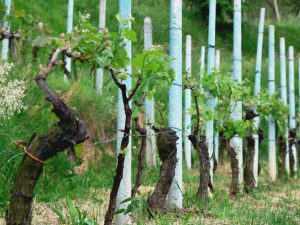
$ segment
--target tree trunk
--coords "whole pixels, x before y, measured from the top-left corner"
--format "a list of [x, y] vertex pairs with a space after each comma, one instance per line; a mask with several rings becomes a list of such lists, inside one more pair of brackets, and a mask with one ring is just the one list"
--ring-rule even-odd
[[280, 17], [279, 8], [278, 7], [277, 0], [273, 0], [274, 9], [275, 11], [276, 17], [278, 21], [279, 23], [280, 21]]
[[23, 158], [18, 169], [18, 172], [15, 183], [13, 187], [9, 205], [6, 214], [6, 219], [7, 225], [27, 225], [31, 224], [32, 210], [32, 200], [34, 196], [33, 194], [35, 186], [43, 170], [43, 162], [54, 156], [59, 152], [63, 151], [85, 141], [88, 137], [84, 123], [76, 117], [74, 113], [67, 107], [63, 101], [55, 96], [45, 82], [45, 77], [37, 76], [35, 79], [37, 83], [46, 94], [47, 98], [45, 98], [53, 104], [53, 111], [60, 120], [57, 124], [50, 129], [43, 135], [33, 137], [32, 139], [25, 149], [26, 153]]
[[127, 90], [126, 85], [118, 83], [118, 82], [113, 74], [113, 78], [117, 84], [120, 89], [121, 89], [124, 107], [125, 113], [125, 117], [124, 134], [122, 138], [120, 149], [120, 153], [118, 154], [118, 158], [115, 176], [114, 175], [113, 185], [111, 190], [109, 203], [107, 212], [106, 212], [104, 224], [107, 225], [112, 225], [113, 223], [114, 212], [115, 212], [117, 201], [117, 196], [119, 189], [121, 181], [123, 177], [124, 170], [125, 154], [127, 154], [122, 151], [125, 151], [128, 146], [131, 128], [131, 124], [132, 110], [131, 110], [129, 102], [130, 100], [127, 96]]
[[[224, 164], [225, 150], [224, 146], [222, 144], [220, 140], [219, 145], [219, 159], [218, 164], [223, 165]], [[219, 140], [221, 138], [219, 135]]]
[[[264, 139], [264, 133], [262, 129], [260, 128], [258, 129], [259, 141], [259, 146], [261, 146], [261, 144]], [[259, 160], [259, 157], [258, 159], [258, 175], [260, 175], [261, 167]]]
[[150, 213], [157, 212], [166, 213], [166, 199], [174, 177], [175, 175], [175, 169], [177, 161], [176, 155], [177, 151], [176, 142], [178, 139], [176, 132], [169, 128], [165, 128], [163, 129], [154, 129], [157, 134], [158, 132], [157, 141], [157, 147], [160, 159], [161, 159], [162, 163], [161, 167], [160, 172], [159, 180], [154, 191], [147, 201], [148, 210]]
[[255, 185], [254, 168], [253, 169], [254, 163], [255, 145], [255, 140], [253, 137], [253, 135], [249, 135], [247, 138], [247, 148], [245, 156], [244, 176], [245, 185], [246, 187], [246, 191], [249, 191], [255, 187]]
[[290, 169], [291, 175], [293, 178], [296, 174], [295, 166], [296, 160], [293, 153], [293, 145], [295, 148], [296, 142], [296, 129], [291, 129], [289, 132], [289, 151], [290, 165]]
[[287, 150], [287, 146], [286, 142], [283, 137], [282, 135], [278, 137], [279, 150], [279, 154], [280, 158], [278, 165], [278, 173], [279, 177], [283, 177], [285, 174], [285, 159]]
[[268, 0], [267, 2], [273, 10], [278, 21], [279, 23], [280, 21], [280, 15], [278, 7], [277, 0]]
[[15, 53], [15, 47], [14, 38], [11, 34], [9, 37], [9, 49], [11, 57], [13, 60], [14, 61], [16, 60]]
[[235, 149], [230, 146], [228, 138], [227, 140], [221, 131], [220, 133], [221, 145], [224, 150], [225, 148], [227, 152], [230, 157], [231, 161], [232, 179], [230, 189], [230, 195], [235, 195], [239, 193], [240, 192], [239, 181], [239, 170], [238, 163], [237, 154], [235, 151]]
[[200, 164], [200, 182], [198, 190], [198, 194], [201, 200], [207, 200], [209, 192], [208, 193], [209, 187], [211, 191], [213, 191], [213, 187], [210, 174], [210, 165], [208, 149], [206, 143], [206, 137], [198, 132], [194, 132], [194, 134], [190, 135], [189, 136], [189, 140], [192, 142], [193, 146], [197, 151]]
[[139, 133], [141, 136], [141, 143], [140, 150], [138, 156], [138, 169], [137, 171], [135, 184], [133, 188], [132, 189], [131, 196], [134, 197], [135, 197], [139, 187], [140, 187], [141, 183], [142, 176], [144, 168], [144, 164], [146, 151], [147, 133], [147, 130], [140, 125], [140, 118], [136, 118], [136, 129]]
[[235, 151], [235, 149], [230, 146], [228, 140], [226, 140], [227, 142], [227, 147], [226, 149], [231, 159], [232, 178], [232, 180], [230, 189], [230, 193], [231, 195], [235, 195], [239, 193], [240, 192], [239, 187], [239, 181], [238, 176], [239, 178], [239, 172], [238, 163], [237, 154]]

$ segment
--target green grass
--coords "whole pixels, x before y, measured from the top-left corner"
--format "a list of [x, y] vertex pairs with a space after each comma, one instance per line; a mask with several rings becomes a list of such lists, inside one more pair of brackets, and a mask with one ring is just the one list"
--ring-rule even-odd
[[274, 184], [267, 183], [267, 174], [264, 170], [260, 177], [261, 182], [259, 187], [251, 193], [246, 194], [242, 194], [236, 197], [228, 197], [228, 191], [230, 179], [229, 171], [220, 171], [227, 168], [220, 167], [215, 178], [215, 191], [211, 199], [207, 202], [202, 202], [197, 198], [196, 193], [198, 186], [198, 178], [196, 170], [191, 171], [193, 172], [185, 171], [184, 181], [185, 185], [184, 200], [184, 210], [181, 212], [176, 212], [165, 215], [161, 215], [156, 218], [154, 224], [241, 224], [299, 224], [299, 212], [300, 208], [298, 204], [300, 200], [298, 196], [300, 184], [299, 181], [291, 180], [284, 183], [280, 181]]
[[[158, 215], [152, 220], [152, 224], [219, 224], [299, 224], [300, 206], [299, 190], [300, 186], [299, 180], [290, 179], [285, 182], [279, 181], [274, 184], [267, 183], [267, 171], [262, 171], [259, 187], [252, 192], [247, 194], [242, 194], [236, 197], [232, 197], [228, 196], [230, 177], [228, 165], [219, 167], [215, 179], [215, 191], [209, 201], [205, 202], [201, 202], [196, 195], [199, 179], [197, 168], [195, 168], [191, 171], [184, 171], [184, 210], [172, 211], [165, 215]], [[98, 166], [92, 168], [86, 173], [80, 176], [72, 173], [72, 166], [64, 154], [59, 154], [61, 155], [46, 163], [45, 170], [37, 186], [35, 201], [37, 205], [46, 203], [46, 206], [54, 206], [60, 208], [66, 213], [66, 207], [63, 203], [64, 199], [68, 198], [73, 199], [76, 205], [82, 208], [91, 207], [88, 215], [92, 218], [98, 218], [98, 223], [103, 217], [108, 199], [108, 192], [111, 185], [113, 173], [112, 170], [107, 170], [108, 167], [113, 167], [113, 160], [107, 156]], [[143, 182], [143, 186], [150, 186], [154, 187], [157, 177], [157, 170], [152, 171], [146, 170]], [[138, 208], [133, 215], [133, 220], [138, 224], [144, 224], [145, 216]], [[34, 221], [41, 219], [37, 207], [34, 212]], [[149, 193], [145, 188], [141, 187], [143, 199], [146, 199]], [[98, 206], [101, 212], [95, 211]], [[44, 210], [52, 212], [48, 207]]]

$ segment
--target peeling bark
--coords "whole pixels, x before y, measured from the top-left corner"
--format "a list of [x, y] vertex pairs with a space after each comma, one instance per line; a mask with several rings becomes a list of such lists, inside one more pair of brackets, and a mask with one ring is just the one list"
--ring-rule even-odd
[[[30, 154], [41, 161], [45, 161], [53, 157], [58, 153], [63, 151], [85, 141], [89, 137], [83, 121], [78, 119], [75, 115], [66, 105], [63, 101], [54, 95], [46, 83], [46, 71], [45, 74], [36, 76], [35, 81], [46, 94], [46, 99], [53, 104], [53, 111], [60, 120], [56, 125], [49, 129], [47, 133], [34, 137], [27, 146], [26, 149]], [[33, 159], [26, 154], [25, 154], [19, 166], [15, 183], [13, 187], [9, 205], [6, 214], [6, 221], [7, 225], [27, 225], [31, 224], [32, 212], [32, 200], [34, 196], [33, 192], [36, 184], [43, 170], [43, 164]]]
[[189, 136], [189, 140], [192, 142], [193, 146], [197, 151], [198, 156], [200, 164], [200, 182], [198, 190], [198, 195], [200, 199], [204, 201], [207, 200], [209, 192], [209, 187], [212, 192], [213, 190], [213, 186], [211, 181], [210, 170], [210, 165], [208, 149], [206, 143], [206, 137], [203, 135], [199, 135], [201, 134], [197, 131], [190, 135]]
[[252, 135], [249, 135], [247, 138], [247, 149], [245, 155], [244, 177], [246, 191], [249, 191], [255, 187], [254, 168], [253, 169], [254, 164], [255, 146], [255, 140]]
[[176, 142], [178, 138], [175, 131], [170, 128], [157, 129], [155, 127], [154, 130], [158, 135], [157, 138], [157, 147], [160, 158], [162, 162], [159, 179], [155, 189], [149, 198], [147, 202], [148, 210], [150, 213], [157, 212], [166, 213], [167, 209], [166, 208], [166, 199], [174, 177], [175, 175], [175, 169], [177, 161], [176, 155], [177, 151]]

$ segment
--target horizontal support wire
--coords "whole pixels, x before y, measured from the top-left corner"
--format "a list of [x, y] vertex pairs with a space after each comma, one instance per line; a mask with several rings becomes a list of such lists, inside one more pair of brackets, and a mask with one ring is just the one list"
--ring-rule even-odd
[[237, 59], [233, 58], [233, 61], [238, 61], [242, 62], [242, 59]]
[[182, 84], [176, 83], [172, 83], [172, 86], [177, 86], [182, 87]]

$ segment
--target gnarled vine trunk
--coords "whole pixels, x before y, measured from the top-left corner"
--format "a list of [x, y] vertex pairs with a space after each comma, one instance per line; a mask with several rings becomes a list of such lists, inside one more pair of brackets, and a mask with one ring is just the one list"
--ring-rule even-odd
[[191, 135], [189, 135], [189, 140], [192, 142], [193, 146], [197, 151], [198, 156], [200, 164], [200, 182], [198, 190], [198, 194], [201, 200], [207, 200], [209, 192], [209, 187], [211, 191], [213, 191], [213, 187], [211, 178], [210, 173], [210, 165], [209, 154], [208, 149], [206, 143], [206, 139], [205, 135], [201, 135], [199, 132], [195, 132]]
[[155, 189], [149, 198], [147, 202], [148, 209], [150, 213], [157, 212], [166, 213], [166, 199], [175, 174], [175, 169], [177, 161], [176, 155], [177, 151], [176, 142], [178, 138], [175, 131], [170, 128], [156, 129], [154, 127], [154, 131], [158, 134], [157, 139], [157, 147], [160, 159], [161, 159], [162, 163], [160, 171], [159, 179]]
[[287, 151], [287, 146], [286, 141], [282, 135], [280, 135], [277, 139], [277, 140], [279, 147], [279, 153], [280, 159], [278, 165], [278, 173], [279, 177], [283, 177], [285, 173], [285, 159]]
[[[248, 136], [246, 137], [247, 141], [247, 145], [243, 150], [244, 171], [244, 179], [245, 183], [246, 191], [249, 191], [254, 188], [256, 183], [254, 175], [254, 167], [255, 147], [255, 140], [252, 133], [250, 132]], [[248, 109], [244, 118], [244, 120], [251, 120], [258, 116], [258, 114], [252, 109]], [[233, 153], [231, 153], [231, 156], [233, 156]], [[260, 137], [259, 140], [261, 141]], [[231, 152], [230, 148], [229, 151]], [[259, 130], [258, 133], [260, 132]]]
[[227, 152], [230, 157], [231, 161], [232, 178], [231, 182], [230, 191], [230, 195], [235, 195], [239, 193], [240, 192], [239, 181], [239, 170], [238, 163], [237, 154], [235, 151], [235, 149], [230, 146], [229, 141], [224, 135], [223, 132], [220, 132], [221, 145], [224, 150], [225, 148]]
[[[260, 127], [258, 131], [259, 139], [259, 145], [261, 145], [261, 144], [264, 139], [264, 133], [262, 129]], [[260, 175], [261, 167], [260, 162], [258, 157], [258, 175]]]
[[255, 145], [255, 140], [253, 137], [253, 135], [249, 135], [247, 138], [247, 149], [245, 153], [245, 159], [244, 174], [244, 178], [246, 190], [249, 191], [255, 187], [254, 168], [253, 169], [254, 165]]
[[117, 196], [118, 192], [123, 176], [124, 170], [125, 154], [123, 151], [128, 147], [130, 134], [131, 130], [131, 123], [132, 111], [129, 104], [130, 100], [130, 99], [127, 95], [127, 89], [125, 84], [120, 84], [115, 75], [113, 70], [111, 70], [111, 74], [113, 79], [116, 84], [121, 90], [123, 100], [125, 115], [124, 134], [121, 141], [120, 152], [118, 155], [117, 164], [115, 175], [113, 181], [113, 185], [111, 190], [108, 208], [107, 212], [106, 212], [104, 224], [107, 225], [111, 225], [113, 224], [113, 220], [114, 214], [117, 204]]
[[[223, 143], [219, 142], [219, 158], [218, 163], [219, 165], [223, 165], [224, 163], [225, 153], [225, 149], [224, 149], [222, 144]], [[218, 138], [221, 139], [221, 137]]]
[[289, 132], [289, 153], [290, 165], [290, 169], [291, 175], [292, 177], [296, 175], [296, 174], [295, 166], [296, 160], [293, 153], [293, 145], [296, 149], [296, 129], [291, 129]]
[[26, 152], [19, 166], [15, 183], [13, 187], [8, 208], [6, 214], [6, 221], [7, 225], [31, 225], [33, 192], [36, 184], [43, 170], [43, 162], [51, 158], [60, 152], [73, 147], [78, 144], [83, 142], [89, 137], [83, 121], [79, 120], [75, 115], [66, 105], [63, 101], [54, 95], [46, 83], [46, 75], [38, 75], [35, 80], [42, 90], [45, 92], [47, 100], [53, 104], [53, 111], [60, 120], [57, 124], [48, 130], [45, 134], [33, 137], [24, 150]]

